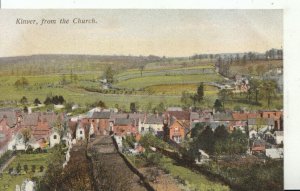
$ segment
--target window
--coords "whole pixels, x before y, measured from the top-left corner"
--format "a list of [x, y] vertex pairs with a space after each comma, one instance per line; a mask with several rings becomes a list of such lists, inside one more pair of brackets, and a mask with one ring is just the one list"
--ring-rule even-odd
[[82, 131], [80, 131], [80, 134], [82, 134]]
[[54, 134], [53, 139], [57, 139], [57, 135], [55, 135]]
[[141, 131], [144, 131], [144, 127], [143, 128], [142, 126]]

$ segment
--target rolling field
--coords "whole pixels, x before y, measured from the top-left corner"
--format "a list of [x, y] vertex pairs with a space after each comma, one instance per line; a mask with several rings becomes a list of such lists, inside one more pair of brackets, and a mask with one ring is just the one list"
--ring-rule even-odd
[[220, 75], [214, 74], [197, 74], [193, 75], [185, 75], [165, 76], [156, 76], [142, 77], [126, 80], [119, 82], [115, 85], [116, 87], [125, 88], [137, 89], [144, 88], [148, 86], [163, 84], [183, 84], [190, 83], [211, 82], [217, 82], [222, 81], [222, 77]]
[[142, 75], [141, 76], [141, 71], [138, 69], [131, 69], [123, 72], [116, 75], [116, 80], [119, 81], [142, 77], [152, 76], [181, 75], [182, 75], [203, 74], [208, 73], [210, 74], [215, 73], [214, 68], [212, 65], [201, 65], [203, 66], [185, 67], [173, 67], [175, 66], [166, 67], [158, 69], [159, 68], [153, 69], [146, 69], [142, 71]]
[[[199, 84], [194, 83], [196, 84], [165, 84], [149, 86], [145, 88], [145, 91], [152, 93], [150, 94], [163, 95], [181, 95], [183, 91], [187, 91], [189, 93], [196, 93], [196, 91], [199, 85]], [[211, 86], [205, 85], [204, 87], [205, 95], [216, 95], [218, 92], [218, 88]]]

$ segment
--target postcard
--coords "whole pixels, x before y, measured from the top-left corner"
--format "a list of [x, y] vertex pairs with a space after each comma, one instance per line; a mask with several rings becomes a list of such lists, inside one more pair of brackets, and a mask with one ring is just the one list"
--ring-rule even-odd
[[123, 191], [155, 190], [159, 191], [204, 190], [284, 190], [283, 160], [285, 156], [284, 142], [285, 134], [284, 89], [284, 77], [283, 9], [34, 9], [1, 9], [0, 15], [0, 190], [58, 190], [104, 190]]

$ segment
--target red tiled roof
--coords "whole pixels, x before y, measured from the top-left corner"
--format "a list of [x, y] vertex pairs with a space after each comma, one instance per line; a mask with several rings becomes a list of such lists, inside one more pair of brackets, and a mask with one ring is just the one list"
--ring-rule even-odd
[[190, 120], [190, 113], [187, 111], [170, 111], [166, 112], [172, 117], [172, 116], [174, 117], [178, 120]]

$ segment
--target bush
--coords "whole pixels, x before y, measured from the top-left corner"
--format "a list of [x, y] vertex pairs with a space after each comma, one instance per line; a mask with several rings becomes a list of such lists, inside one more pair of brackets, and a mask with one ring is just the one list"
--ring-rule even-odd
[[20, 163], [18, 163], [16, 169], [17, 173], [19, 174], [21, 171], [21, 167]]
[[23, 167], [24, 170], [27, 174], [28, 170], [28, 165], [26, 163]]
[[32, 172], [35, 172], [36, 170], [36, 165], [32, 165], [31, 168]]
[[44, 166], [41, 165], [40, 168], [40, 172], [43, 172], [44, 170]]

